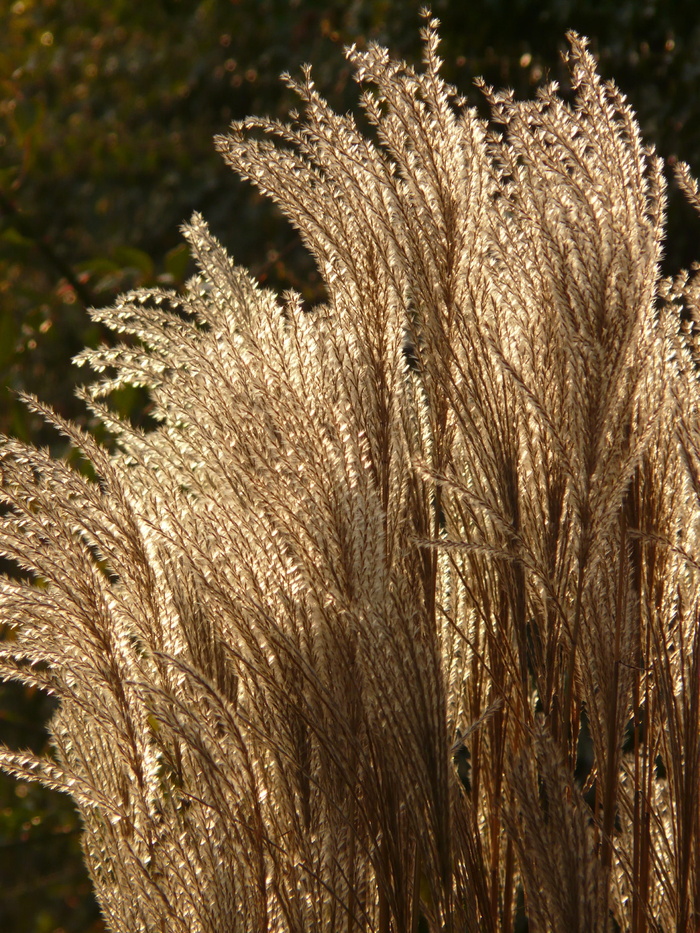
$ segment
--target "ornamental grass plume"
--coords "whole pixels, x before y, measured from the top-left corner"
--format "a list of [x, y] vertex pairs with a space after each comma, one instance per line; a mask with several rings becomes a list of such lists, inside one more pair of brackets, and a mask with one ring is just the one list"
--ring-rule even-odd
[[[94, 479], [14, 439], [1, 448], [2, 550], [24, 573], [2, 581], [2, 674], [57, 696], [50, 759], [1, 749], [2, 768], [73, 795], [83, 820], [85, 856], [107, 925], [115, 933], [390, 933], [488, 931], [691, 933], [700, 919], [700, 388], [698, 382], [700, 280], [695, 272], [661, 278], [665, 188], [661, 160], [642, 145], [634, 116], [616, 87], [602, 84], [583, 38], [569, 34], [572, 105], [548, 85], [532, 103], [484, 88], [492, 109], [489, 125], [441, 79], [435, 20], [425, 27], [424, 66], [418, 72], [377, 46], [349, 50], [371, 134], [329, 108], [306, 73], [294, 86], [305, 108], [288, 123], [250, 117], [216, 141], [228, 164], [277, 203], [298, 230], [324, 280], [328, 301], [307, 311], [297, 295], [267, 292], [232, 262], [197, 214], [184, 231], [200, 270], [183, 292], [135, 291], [92, 316], [125, 338], [120, 346], [85, 351], [77, 360], [100, 374], [83, 395], [116, 439], [113, 453], [33, 398], [28, 403], [62, 431], [92, 464]], [[109, 393], [127, 384], [148, 387], [158, 426], [141, 431], [109, 410]], [[678, 179], [699, 210], [698, 188], [684, 167]]]

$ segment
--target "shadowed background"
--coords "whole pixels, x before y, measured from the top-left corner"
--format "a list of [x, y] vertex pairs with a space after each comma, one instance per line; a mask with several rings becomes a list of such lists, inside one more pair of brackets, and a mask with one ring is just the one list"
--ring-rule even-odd
[[[72, 392], [81, 375], [70, 368], [71, 357], [86, 345], [94, 346], [106, 336], [87, 317], [88, 306], [111, 304], [117, 294], [135, 286], [181, 286], [193, 270], [178, 228], [197, 209], [238, 261], [273, 288], [297, 288], [309, 303], [322, 296], [321, 283], [289, 224], [252, 189], [235, 178], [214, 150], [212, 138], [233, 120], [254, 112], [283, 117], [295, 100], [277, 77], [285, 70], [297, 75], [303, 62], [312, 62], [317, 85], [337, 111], [352, 108], [357, 95], [341, 50], [349, 42], [378, 41], [408, 60], [420, 61], [419, 5], [393, 0], [359, 0], [333, 3], [308, 0], [165, 0], [139, 4], [125, 0], [5, 0], [0, 11], [0, 430], [66, 454], [64, 445], [21, 406], [16, 392], [31, 391], [72, 419], [91, 424]], [[442, 21], [444, 73], [475, 104], [480, 101], [471, 79], [482, 74], [490, 84], [513, 87], [518, 97], [530, 96], [544, 79], [564, 79], [560, 56], [569, 27], [589, 36], [603, 76], [617, 81], [635, 109], [644, 135], [668, 162], [681, 158], [700, 171], [700, 13], [695, 2], [533, 0], [434, 0], [432, 10]], [[103, 928], [81, 860], [77, 820], [68, 799], [0, 775], [0, 930], [16, 933], [93, 933]], [[36, 692], [0, 686], [0, 739], [13, 747], [43, 748], [51, 702]], [[698, 223], [671, 185], [669, 235], [665, 264], [669, 272], [695, 260]], [[113, 399], [120, 411], [141, 422], [148, 420], [147, 398], [131, 389]]]

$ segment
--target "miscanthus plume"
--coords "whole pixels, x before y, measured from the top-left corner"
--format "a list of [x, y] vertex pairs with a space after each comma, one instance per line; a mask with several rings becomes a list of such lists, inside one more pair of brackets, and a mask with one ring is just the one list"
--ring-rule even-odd
[[[276, 202], [298, 230], [325, 281], [327, 303], [305, 310], [297, 295], [266, 292], [225, 253], [196, 214], [185, 233], [200, 270], [183, 292], [135, 291], [93, 317], [124, 337], [122, 345], [83, 352], [78, 360], [99, 374], [84, 396], [115, 437], [114, 452], [30, 399], [90, 459], [95, 479], [11, 438], [1, 446], [1, 548], [24, 572], [1, 582], [1, 674], [57, 696], [51, 759], [0, 750], [2, 768], [72, 794], [83, 819], [85, 856], [108, 928], [116, 933], [511, 931], [623, 931], [695, 932], [700, 918], [700, 446], [697, 320], [700, 286], [697, 274], [659, 275], [664, 233], [664, 184], [660, 159], [642, 144], [634, 117], [616, 87], [602, 84], [583, 40], [570, 35], [571, 105], [550, 85], [531, 103], [485, 89], [493, 112], [488, 125], [441, 80], [434, 21], [426, 27], [424, 66], [416, 71], [378, 47], [349, 51], [371, 133], [332, 111], [306, 75], [295, 87], [304, 109], [288, 123], [251, 117], [216, 141], [228, 164]], [[158, 427], [145, 432], [112, 414], [107, 397], [124, 384], [148, 387]], [[686, 168], [678, 178], [697, 208], [700, 197]]]

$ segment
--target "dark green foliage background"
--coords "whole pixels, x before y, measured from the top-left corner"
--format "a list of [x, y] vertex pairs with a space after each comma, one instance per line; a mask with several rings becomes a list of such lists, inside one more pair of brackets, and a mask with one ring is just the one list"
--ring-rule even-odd
[[[159, 0], [136, 2], [128, 0], [0, 0], [0, 430], [66, 453], [58, 437], [25, 412], [15, 393], [33, 391], [67, 417], [91, 423], [72, 393], [79, 378], [69, 361], [78, 350], [106, 338], [87, 318], [86, 307], [111, 303], [118, 293], [136, 285], [181, 286], [193, 269], [177, 228], [198, 209], [238, 261], [275, 288], [295, 287], [311, 302], [323, 293], [313, 266], [278, 213], [224, 167], [211, 141], [231, 120], [253, 112], [283, 116], [294, 101], [277, 76], [312, 61], [317, 84], [337, 109], [348, 110], [355, 102], [355, 87], [341, 52], [345, 43], [378, 40], [404, 58], [420, 60], [418, 4], [397, 0]], [[529, 96], [544, 78], [566, 80], [560, 57], [568, 27], [588, 35], [604, 76], [614, 78], [636, 109], [644, 134], [670, 163], [680, 157], [700, 172], [700, 12], [695, 0], [548, 0], [434, 0], [432, 10], [441, 19], [446, 76], [478, 104], [471, 78], [481, 74], [493, 85], [513, 87], [519, 96]], [[0, 930], [12, 933], [95, 933], [103, 928], [81, 860], [78, 822], [69, 800], [0, 775]], [[45, 748], [50, 701], [24, 688], [0, 686], [0, 739], [14, 747]], [[699, 224], [671, 186], [668, 271], [694, 261]], [[134, 391], [113, 399], [117, 408], [139, 421], [147, 418], [147, 401]]]

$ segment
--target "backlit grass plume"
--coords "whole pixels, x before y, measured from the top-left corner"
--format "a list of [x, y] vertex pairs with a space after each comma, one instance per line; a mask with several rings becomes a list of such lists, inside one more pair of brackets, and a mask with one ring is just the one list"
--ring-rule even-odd
[[[183, 292], [135, 291], [93, 317], [125, 337], [123, 345], [83, 353], [78, 359], [101, 375], [84, 396], [115, 437], [115, 453], [30, 399], [91, 460], [94, 481], [41, 451], [7, 438], [0, 449], [3, 551], [24, 573], [2, 581], [2, 674], [56, 695], [52, 759], [0, 750], [2, 768], [72, 794], [83, 818], [85, 856], [108, 927], [115, 933], [423, 933], [541, 931], [696, 931], [700, 915], [700, 442], [697, 327], [700, 287], [696, 274], [661, 279], [665, 188], [660, 160], [642, 145], [634, 117], [616, 87], [601, 84], [583, 40], [570, 34], [571, 105], [546, 86], [533, 103], [485, 88], [493, 114], [489, 126], [440, 79], [435, 21], [428, 23], [421, 71], [392, 59], [385, 49], [349, 50], [371, 134], [331, 110], [306, 74], [295, 86], [305, 111], [288, 123], [251, 117], [216, 141], [228, 164], [277, 203], [298, 230], [322, 274], [328, 301], [308, 311], [297, 296], [265, 292], [226, 255], [197, 214], [185, 231], [200, 271]], [[111, 413], [107, 397], [125, 384], [148, 387], [158, 428], [143, 432]], [[697, 206], [697, 187], [685, 168], [678, 179]]]

